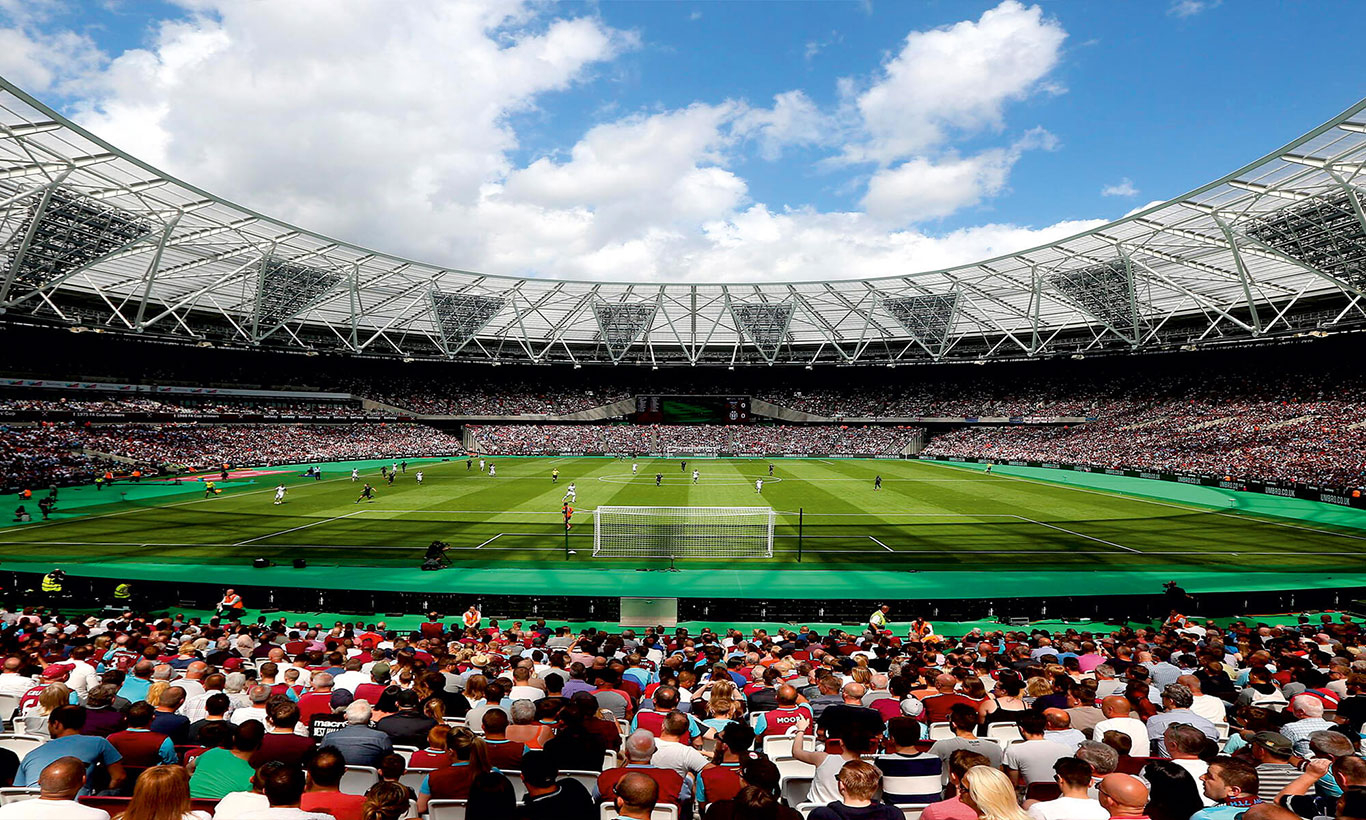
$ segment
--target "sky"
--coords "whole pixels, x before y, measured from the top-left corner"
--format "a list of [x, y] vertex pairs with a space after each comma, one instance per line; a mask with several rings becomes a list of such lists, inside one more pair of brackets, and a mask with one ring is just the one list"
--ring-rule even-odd
[[795, 2], [436, 2], [432, 0], [0, 0], [0, 74], [90, 131], [168, 173], [252, 209], [346, 241], [451, 268], [507, 275], [622, 281], [771, 282], [889, 276], [963, 264], [1062, 238], [1217, 179], [1329, 119], [1366, 94], [1366, 51], [1358, 47], [1366, 3], [1151, 0], [1119, 3], [838, 0]]

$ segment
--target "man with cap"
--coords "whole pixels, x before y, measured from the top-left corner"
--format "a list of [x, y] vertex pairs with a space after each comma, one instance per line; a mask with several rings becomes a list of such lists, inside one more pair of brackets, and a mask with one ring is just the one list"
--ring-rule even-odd
[[1255, 734], [1249, 742], [1258, 778], [1258, 789], [1257, 796], [1264, 801], [1270, 801], [1288, 785], [1300, 776], [1300, 770], [1289, 762], [1293, 753], [1293, 745], [1289, 739], [1277, 732], [1263, 731]]
[[[23, 715], [38, 706], [40, 697], [45, 689], [49, 686], [56, 683], [65, 683], [68, 679], [71, 671], [75, 668], [73, 664], [62, 663], [50, 664], [40, 673], [38, 683], [27, 690], [20, 698], [17, 714]], [[69, 702], [74, 705], [79, 703], [79, 697], [72, 691]]]

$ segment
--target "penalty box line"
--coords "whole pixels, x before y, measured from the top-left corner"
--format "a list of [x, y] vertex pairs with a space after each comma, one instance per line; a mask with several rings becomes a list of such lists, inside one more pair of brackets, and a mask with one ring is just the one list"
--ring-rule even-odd
[[1127, 546], [1052, 524], [1022, 516], [1016, 515], [1014, 517], [1020, 520], [1072, 535], [1077, 537], [1111, 546], [1135, 554], [1145, 554], [1141, 551]]

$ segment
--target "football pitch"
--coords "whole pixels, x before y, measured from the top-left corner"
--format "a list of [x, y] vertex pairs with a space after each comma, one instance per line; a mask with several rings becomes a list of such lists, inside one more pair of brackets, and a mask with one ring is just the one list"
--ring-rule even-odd
[[[1074, 473], [1052, 481], [1045, 471], [1003, 467], [988, 475], [978, 467], [898, 460], [724, 459], [639, 459], [635, 475], [630, 460], [607, 458], [494, 458], [496, 478], [461, 459], [412, 461], [392, 485], [380, 477], [378, 461], [323, 465], [323, 481], [300, 477], [300, 467], [250, 471], [223, 484], [224, 493], [206, 498], [200, 481], [65, 489], [53, 520], [0, 527], [0, 554], [11, 560], [69, 565], [82, 562], [242, 566], [261, 556], [282, 564], [301, 557], [313, 565], [351, 567], [415, 567], [431, 540], [446, 541], [456, 567], [625, 568], [666, 565], [668, 560], [593, 558], [593, 508], [602, 505], [770, 507], [777, 513], [773, 558], [678, 559], [690, 569], [750, 567], [771, 569], [1028, 571], [1179, 568], [1223, 572], [1356, 570], [1366, 541], [1366, 512], [1289, 499], [1241, 499], [1231, 492], [1131, 478], [1121, 492]], [[577, 486], [574, 522], [566, 540], [560, 508], [570, 482]], [[373, 500], [357, 501], [362, 484], [349, 478], [353, 465], [376, 490]], [[273, 487], [282, 482], [289, 488], [283, 504], [275, 505]], [[762, 494], [755, 493], [754, 480], [764, 479]]]

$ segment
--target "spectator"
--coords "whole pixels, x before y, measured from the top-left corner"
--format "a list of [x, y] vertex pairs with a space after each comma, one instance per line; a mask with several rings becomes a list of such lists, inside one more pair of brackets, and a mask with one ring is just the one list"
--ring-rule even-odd
[[656, 780], [640, 772], [631, 772], [626, 774], [614, 785], [612, 793], [618, 816], [630, 820], [649, 820], [659, 798], [659, 787]]
[[372, 712], [370, 704], [362, 699], [347, 705], [345, 712], [346, 726], [327, 734], [321, 741], [321, 746], [334, 748], [341, 752], [348, 765], [377, 766], [382, 758], [393, 751], [394, 742], [389, 734], [370, 727]]
[[153, 708], [144, 701], [132, 705], [127, 712], [128, 729], [109, 735], [109, 741], [120, 753], [124, 765], [140, 769], [159, 765], [171, 765], [178, 761], [172, 740], [167, 735], [150, 730], [154, 714]]
[[264, 791], [270, 808], [250, 811], [240, 815], [240, 820], [336, 820], [333, 815], [321, 812], [306, 811], [301, 808], [301, 801], [305, 791], [306, 781], [303, 770], [298, 767], [283, 764], [273, 769], [264, 779]]
[[[887, 752], [875, 758], [874, 763], [880, 774], [884, 802], [893, 805], [921, 805], [935, 802], [939, 799], [944, 781], [943, 773], [946, 768], [942, 760], [952, 753], [940, 747], [936, 752], [937, 742], [928, 753], [918, 751], [916, 744], [919, 740], [921, 724], [913, 718], [898, 716], [888, 721], [888, 737]], [[974, 727], [976, 723], [976, 711], [971, 706], [958, 705], [953, 713], [970, 715]]]
[[1053, 781], [1053, 764], [1060, 758], [1069, 756], [1072, 752], [1068, 747], [1045, 739], [1045, 717], [1037, 712], [1030, 712], [1020, 716], [1019, 728], [1024, 740], [1009, 747], [1003, 755], [1003, 766], [1012, 783], [1023, 786], [1034, 783]]
[[[106, 738], [80, 735], [85, 719], [85, 707], [68, 705], [56, 708], [48, 718], [52, 739], [29, 751], [23, 759], [15, 776], [14, 785], [26, 787], [39, 786], [39, 776], [50, 763], [66, 757], [73, 757], [82, 763], [87, 771], [97, 765], [103, 766], [108, 774], [108, 789], [117, 790], [122, 786], [125, 776], [120, 754]], [[82, 790], [81, 794], [88, 794], [89, 790]]]
[[1153, 820], [1190, 820], [1191, 816], [1202, 809], [1204, 805], [1200, 792], [1201, 787], [1188, 770], [1172, 761], [1155, 760], [1147, 764], [1142, 771], [1149, 788], [1149, 797], [1145, 812]]
[[1054, 762], [1055, 778], [1060, 790], [1060, 797], [1049, 801], [1036, 802], [1026, 811], [1033, 820], [1108, 820], [1109, 814], [1096, 799], [1089, 796], [1088, 791], [1091, 785], [1093, 772], [1088, 762], [1075, 758], [1061, 758]]
[[491, 770], [483, 741], [466, 728], [461, 727], [451, 733], [449, 742], [455, 759], [449, 766], [434, 770], [424, 777], [418, 790], [418, 807], [421, 812], [426, 812], [428, 803], [433, 799], [468, 799], [471, 784], [479, 775]]
[[401, 820], [408, 817], [411, 809], [410, 790], [398, 783], [381, 781], [370, 788], [365, 795], [361, 813], [362, 820]]
[[0, 807], [0, 820], [109, 820], [109, 814], [104, 810], [79, 804], [75, 799], [82, 793], [87, 777], [86, 763], [75, 757], [66, 756], [54, 759], [40, 771], [37, 785], [40, 793], [36, 799], [11, 803]]
[[1014, 785], [1006, 776], [996, 769], [980, 766], [967, 770], [962, 782], [966, 787], [966, 793], [962, 795], [964, 804], [976, 810], [981, 820], [1027, 820], [1028, 816], [1019, 806], [1016, 800]]
[[306, 811], [313, 811], [330, 814], [338, 820], [362, 820], [362, 810], [367, 798], [360, 795], [343, 794], [340, 790], [340, 782], [346, 771], [347, 764], [341, 753], [334, 749], [323, 748], [314, 753], [307, 764], [307, 788], [300, 801], [300, 808]]
[[1097, 786], [1098, 800], [1113, 820], [1146, 820], [1149, 816], [1145, 809], [1149, 804], [1149, 790], [1143, 781], [1130, 775], [1115, 773], [1105, 776]]
[[251, 787], [250, 791], [230, 792], [217, 802], [214, 812], [215, 820], [239, 820], [241, 815], [269, 808], [269, 802], [265, 794], [265, 783], [272, 773], [285, 765], [271, 760], [253, 772], [250, 782]]
[[882, 777], [876, 767], [865, 761], [847, 761], [841, 768], [837, 776], [839, 800], [817, 808], [808, 816], [812, 820], [905, 820], [901, 810], [875, 800]]
[[249, 761], [255, 769], [268, 760], [277, 760], [292, 766], [302, 765], [305, 759], [313, 750], [312, 738], [296, 734], [299, 712], [298, 705], [282, 695], [273, 698], [268, 705], [268, 729], [259, 748]]
[[1262, 800], [1258, 798], [1258, 781], [1256, 768], [1246, 761], [1229, 757], [1220, 757], [1211, 762], [1202, 780], [1204, 796], [1216, 804], [1193, 814], [1192, 820], [1231, 820]]
[[190, 810], [189, 776], [184, 767], [177, 765], [159, 765], [145, 770], [136, 780], [132, 797], [128, 807], [120, 816], [120, 820], [209, 820], [211, 813]]
[[237, 726], [235, 736], [216, 727], [207, 734], [208, 740], [221, 733], [221, 739], [216, 741], [214, 746], [195, 758], [190, 783], [192, 797], [219, 799], [232, 792], [245, 791], [251, 788], [253, 769], [249, 762], [253, 754], [259, 749], [265, 733], [265, 726], [258, 721], [250, 720]]

